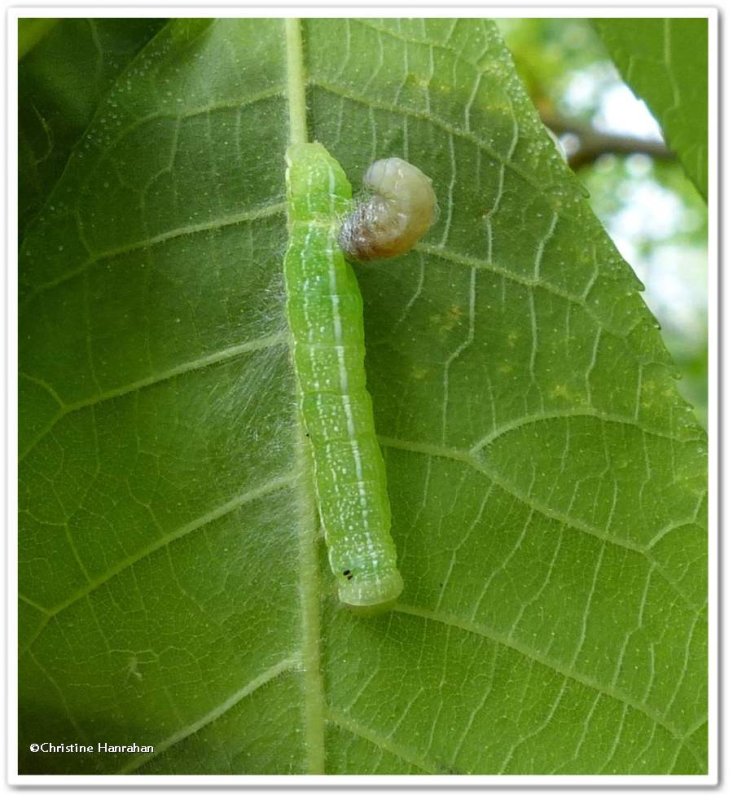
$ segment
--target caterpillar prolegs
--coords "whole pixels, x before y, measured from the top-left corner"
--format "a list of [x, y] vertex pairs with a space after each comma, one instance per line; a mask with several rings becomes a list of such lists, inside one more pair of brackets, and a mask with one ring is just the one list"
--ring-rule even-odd
[[[404, 582], [397, 568], [395, 546], [390, 534], [391, 514], [387, 492], [385, 468], [374, 427], [371, 399], [366, 388], [362, 300], [355, 276], [342, 251], [356, 240], [356, 227], [361, 245], [350, 255], [364, 258], [371, 236], [398, 239], [394, 224], [374, 227], [379, 208], [360, 213], [360, 206], [352, 211], [351, 187], [341, 166], [319, 143], [291, 145], [286, 153], [289, 242], [284, 263], [287, 317], [291, 333], [293, 362], [297, 380], [301, 418], [310, 443], [319, 511], [325, 532], [330, 567], [337, 580], [340, 601], [352, 607], [387, 606], [401, 594]], [[388, 198], [381, 208], [382, 217], [394, 215], [396, 200]], [[403, 252], [392, 243], [389, 254]], [[404, 165], [401, 159], [387, 159]]]

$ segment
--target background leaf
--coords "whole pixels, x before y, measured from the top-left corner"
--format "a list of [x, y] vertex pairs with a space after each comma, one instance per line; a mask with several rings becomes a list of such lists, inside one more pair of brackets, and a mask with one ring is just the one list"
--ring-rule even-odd
[[[312, 488], [297, 464], [297, 427], [280, 277], [285, 244], [284, 153], [288, 138], [287, 47], [281, 20], [176, 21], [166, 26], [118, 77], [21, 247], [21, 671], [21, 771], [92, 773], [703, 773], [706, 768], [705, 438], [676, 391], [671, 365], [633, 276], [609, 241], [529, 103], [493, 24], [479, 20], [310, 20], [303, 23], [310, 133], [341, 161], [355, 186], [369, 161], [390, 153], [408, 158], [433, 177], [442, 217], [421, 246], [400, 260], [359, 268], [367, 325], [367, 373], [386, 459], [395, 539], [407, 589], [393, 613], [356, 618], [338, 605], [314, 524]], [[37, 740], [155, 744], [155, 755], [30, 754], [27, 745]]]
[[708, 19], [631, 19], [597, 19], [595, 23], [602, 39], [625, 81], [647, 104], [658, 120], [669, 146], [677, 153], [684, 168], [703, 196], [707, 199], [708, 139], [708, 86], [707, 75], [708, 53]]
[[19, 219], [21, 238], [28, 222], [40, 209], [63, 171], [73, 148], [81, 137], [113, 82], [139, 50], [164, 24], [162, 20], [78, 19], [50, 20], [21, 20], [19, 36], [23, 42], [24, 23], [28, 23], [26, 51], [30, 49], [41, 36], [47, 36], [34, 51], [25, 56], [19, 66]]
[[31, 50], [44, 38], [59, 21], [58, 19], [48, 18], [27, 18], [18, 21], [18, 60], [22, 59]]

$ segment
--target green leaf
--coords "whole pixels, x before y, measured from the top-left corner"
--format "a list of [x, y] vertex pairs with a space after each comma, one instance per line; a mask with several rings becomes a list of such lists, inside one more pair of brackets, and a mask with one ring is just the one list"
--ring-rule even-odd
[[616, 19], [595, 19], [600, 36], [624, 79], [638, 96], [646, 102], [659, 123], [669, 146], [676, 152], [685, 170], [703, 196], [707, 199], [708, 141], [708, 20], [679, 18], [653, 19]]
[[59, 20], [52, 18], [33, 18], [31, 19], [20, 19], [18, 22], [18, 59], [21, 59], [31, 50], [55, 27]]
[[115, 80], [138, 52], [162, 26], [163, 21], [146, 19], [66, 19], [62, 20], [20, 20], [19, 49], [24, 49], [24, 23], [37, 23], [25, 34], [37, 35], [32, 44], [43, 35], [49, 34], [19, 64], [18, 87], [20, 100], [19, 113], [19, 214], [21, 237], [30, 220], [41, 208], [64, 169], [71, 153]]
[[[365, 305], [368, 380], [387, 466], [395, 542], [406, 589], [394, 611], [370, 619], [354, 616], [338, 604], [316, 525], [312, 485], [300, 465], [294, 389], [283, 309], [284, 155], [289, 136], [288, 93], [299, 89], [298, 36], [287, 38], [282, 20], [175, 21], [166, 26], [118, 77], [21, 247], [20, 770], [27, 773], [645, 773], [706, 773], [706, 438], [677, 392], [670, 362], [634, 277], [609, 241], [528, 101], [493, 23], [475, 20], [330, 20], [303, 22], [309, 134], [337, 156], [356, 188], [367, 163], [385, 154], [407, 157], [433, 178], [442, 216], [422, 244], [406, 257], [357, 269]], [[92, 753], [32, 754], [28, 744], [40, 741], [94, 743]], [[95, 743], [155, 745], [154, 753], [98, 753]]]

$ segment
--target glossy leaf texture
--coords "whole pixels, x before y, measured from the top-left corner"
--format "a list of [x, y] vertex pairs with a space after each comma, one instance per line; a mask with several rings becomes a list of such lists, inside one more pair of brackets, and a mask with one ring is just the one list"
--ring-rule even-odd
[[[411, 254], [356, 269], [364, 299], [368, 383], [387, 469], [394, 538], [406, 589], [392, 612], [359, 617], [339, 606], [316, 525], [312, 481], [303, 466], [285, 319], [282, 262], [287, 242], [284, 172], [296, 54], [282, 20], [173, 21], [142, 49], [113, 84], [21, 245], [20, 665], [21, 771], [29, 773], [302, 773], [635, 774], [706, 772], [706, 438], [676, 390], [674, 371], [636, 280], [593, 216], [580, 186], [549, 141], [492, 22], [477, 20], [309, 20], [302, 23], [309, 130], [342, 164], [355, 188], [372, 160], [394, 154], [418, 164], [433, 180], [442, 213], [436, 225]], [[37, 740], [153, 744], [156, 753], [30, 754], [28, 744]]]
[[708, 175], [708, 19], [682, 18], [625, 19], [595, 19], [597, 30], [623, 78], [640, 98], [646, 102], [659, 123], [668, 144], [677, 154], [687, 174], [707, 200]]

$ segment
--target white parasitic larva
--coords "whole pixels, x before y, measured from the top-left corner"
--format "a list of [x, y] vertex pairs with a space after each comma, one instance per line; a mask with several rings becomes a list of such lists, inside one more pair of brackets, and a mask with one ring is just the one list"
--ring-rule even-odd
[[365, 188], [372, 193], [368, 199], [358, 205], [343, 223], [339, 236], [339, 245], [350, 258], [359, 261], [368, 261], [396, 256], [406, 252], [425, 234], [435, 220], [437, 203], [431, 180], [419, 169], [403, 159], [392, 157], [376, 161], [368, 168], [363, 180]]

